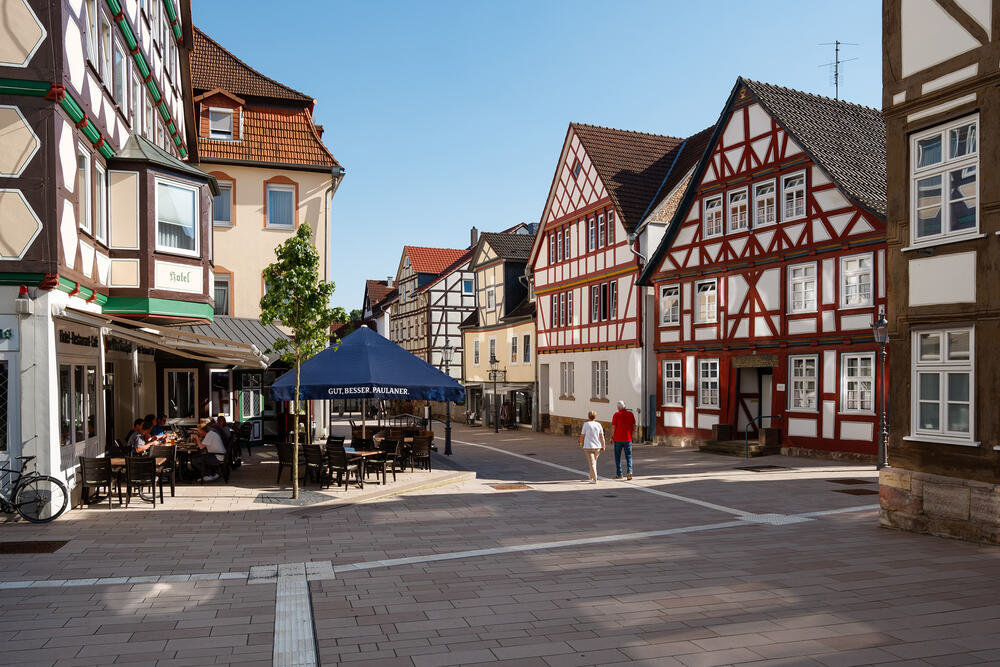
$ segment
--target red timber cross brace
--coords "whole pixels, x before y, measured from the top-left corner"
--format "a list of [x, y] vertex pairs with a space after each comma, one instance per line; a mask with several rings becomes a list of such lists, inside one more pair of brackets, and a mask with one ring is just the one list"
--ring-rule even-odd
[[869, 325], [886, 304], [885, 242], [884, 124], [878, 110], [739, 78], [661, 242], [638, 282], [656, 287], [657, 437], [667, 441], [701, 442], [739, 437], [762, 423], [786, 451], [859, 458], [875, 457], [877, 354]]

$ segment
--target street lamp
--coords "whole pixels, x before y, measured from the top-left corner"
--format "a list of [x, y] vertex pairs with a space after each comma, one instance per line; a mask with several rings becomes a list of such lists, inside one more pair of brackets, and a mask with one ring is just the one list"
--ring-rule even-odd
[[[450, 399], [446, 404], [445, 442], [445, 449], [444, 453], [447, 457], [452, 455], [451, 427], [450, 412]], [[450, 376], [450, 364], [452, 360], [455, 348], [448, 343], [446, 343], [442, 350], [443, 354], [443, 358], [445, 365], [445, 374]]]
[[888, 465], [887, 458], [888, 427], [887, 423], [885, 374], [886, 349], [889, 342], [888, 323], [886, 319], [884, 305], [878, 311], [878, 320], [871, 325], [875, 343], [880, 347], [881, 403], [881, 412], [879, 442], [876, 467], [878, 471]]
[[494, 427], [495, 433], [499, 433], [500, 403], [497, 399], [497, 383], [498, 379], [505, 383], [506, 369], [499, 369], [499, 363], [494, 354], [491, 354], [489, 362], [490, 367], [489, 374], [489, 378], [493, 383], [493, 393], [495, 406], [494, 411]]

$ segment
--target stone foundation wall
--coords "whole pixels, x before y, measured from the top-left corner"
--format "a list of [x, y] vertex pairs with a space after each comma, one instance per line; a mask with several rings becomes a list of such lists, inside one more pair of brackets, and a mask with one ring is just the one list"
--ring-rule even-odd
[[880, 523], [883, 527], [972, 541], [1000, 544], [1000, 485], [888, 467], [880, 470], [879, 491], [881, 508]]
[[[582, 425], [588, 420], [576, 418], [551, 415], [549, 419], [549, 427], [547, 431], [552, 433], [564, 435], [578, 436], [581, 433]], [[611, 427], [609, 422], [600, 422], [604, 430], [606, 439], [610, 444], [610, 439]]]
[[798, 447], [789, 447], [783, 446], [781, 449], [781, 455], [840, 461], [846, 461], [856, 463], [867, 463], [873, 465], [877, 463], [877, 456], [869, 454], [823, 450]]
[[702, 441], [689, 436], [676, 436], [672, 435], [668, 436], [657, 434], [654, 439], [653, 444], [659, 446], [663, 446], [681, 448], [697, 448]]

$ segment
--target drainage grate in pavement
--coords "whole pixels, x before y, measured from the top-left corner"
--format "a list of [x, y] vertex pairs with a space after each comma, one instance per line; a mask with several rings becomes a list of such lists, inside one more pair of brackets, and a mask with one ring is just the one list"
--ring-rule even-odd
[[0, 542], [0, 554], [20, 554], [53, 553], [69, 542], [67, 541], [13, 541], [11, 542]]
[[614, 494], [607, 494], [603, 496], [606, 498], [615, 498], [618, 496]]
[[875, 480], [854, 479], [834, 479], [826, 481], [837, 484], [850, 485], [873, 484], [875, 483]]
[[537, 456], [537, 454], [535, 453], [526, 453], [525, 456]]
[[509, 484], [491, 484], [487, 485], [497, 490], [527, 490], [532, 488], [529, 485], [521, 483], [513, 483]]
[[879, 491], [871, 489], [852, 488], [850, 489], [833, 489], [834, 492], [842, 493], [852, 495], [878, 495]]
[[756, 466], [736, 467], [735, 470], [741, 470], [755, 472], [763, 472], [773, 470], [786, 470], [791, 469], [785, 466], [775, 465], [758, 465]]

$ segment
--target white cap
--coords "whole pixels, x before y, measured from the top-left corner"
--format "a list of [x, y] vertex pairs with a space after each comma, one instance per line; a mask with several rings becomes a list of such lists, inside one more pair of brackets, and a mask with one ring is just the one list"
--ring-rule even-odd
[[624, 401], [620, 400], [617, 403], [618, 408], [621, 409], [625, 409], [626, 405]]

